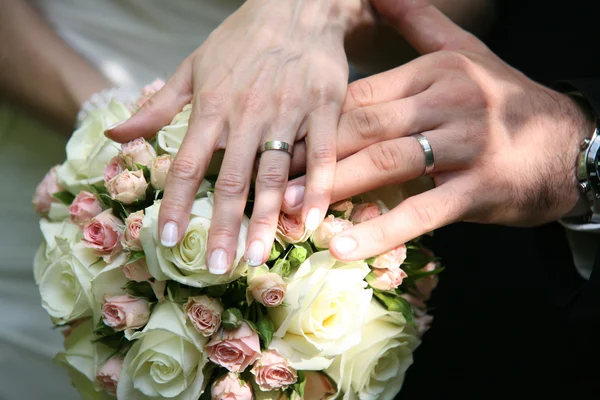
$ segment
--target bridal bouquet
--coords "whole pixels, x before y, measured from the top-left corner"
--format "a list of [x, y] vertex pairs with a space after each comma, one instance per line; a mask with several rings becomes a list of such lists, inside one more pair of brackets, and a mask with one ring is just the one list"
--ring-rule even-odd
[[337, 232], [385, 213], [390, 205], [372, 193], [331, 205], [329, 214], [315, 232], [307, 232], [299, 218], [281, 213], [276, 238], [267, 264], [251, 268], [242, 260], [252, 202], [248, 202], [247, 215], [241, 227], [236, 258], [229, 275], [212, 275], [206, 267], [205, 248], [213, 210], [212, 189], [218, 174], [218, 162], [213, 163], [214, 171], [200, 186], [183, 240], [171, 249], [161, 245], [158, 232], [158, 215], [167, 173], [187, 129], [190, 106], [185, 107], [172, 121], [148, 141], [141, 138], [122, 145], [107, 139], [102, 132], [109, 126], [126, 119], [158, 88], [156, 83], [145, 89], [137, 101], [123, 103], [111, 97], [88, 109], [68, 144], [66, 162], [51, 169], [35, 191], [34, 205], [39, 215], [43, 242], [35, 257], [34, 272], [44, 308], [65, 336], [65, 350], [56, 355], [56, 362], [68, 369], [73, 384], [85, 399], [116, 398], [129, 400], [170, 398], [186, 400], [209, 399], [392, 399], [399, 392], [412, 355], [431, 319], [425, 305], [440, 269], [432, 254], [417, 239], [371, 259], [344, 263], [333, 258], [327, 249], [329, 239]]

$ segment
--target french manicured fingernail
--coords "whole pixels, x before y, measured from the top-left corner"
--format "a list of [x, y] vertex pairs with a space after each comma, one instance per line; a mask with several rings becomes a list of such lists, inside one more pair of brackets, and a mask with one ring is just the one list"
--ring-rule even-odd
[[308, 230], [313, 231], [317, 229], [320, 223], [320, 211], [317, 207], [310, 209], [307, 215], [305, 225]]
[[255, 267], [261, 265], [263, 262], [265, 247], [263, 241], [259, 240], [254, 240], [247, 249], [246, 254], [246, 263], [250, 266]]
[[284, 201], [291, 207], [295, 207], [299, 205], [302, 201], [304, 196], [305, 188], [303, 185], [294, 185], [288, 187], [284, 195]]
[[354, 251], [357, 246], [357, 242], [352, 237], [348, 236], [343, 236], [335, 239], [332, 245], [335, 249], [338, 254], [343, 255], [347, 255]]
[[221, 275], [225, 274], [228, 270], [227, 253], [222, 249], [215, 249], [212, 253], [209, 260], [208, 265], [209, 272], [215, 275]]
[[121, 120], [123, 121], [119, 121], [113, 124], [107, 128], [106, 129], [104, 132], [105, 135], [110, 132], [110, 131], [114, 129], [125, 122], [127, 120]]
[[174, 247], [177, 243], [178, 231], [177, 224], [172, 221], [168, 221], [163, 227], [161, 235], [161, 244], [165, 247]]

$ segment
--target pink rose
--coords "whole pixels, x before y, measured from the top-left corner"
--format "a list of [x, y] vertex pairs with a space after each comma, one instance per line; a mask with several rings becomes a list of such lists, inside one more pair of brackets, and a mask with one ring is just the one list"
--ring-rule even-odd
[[417, 315], [414, 319], [415, 325], [416, 323], [419, 338], [423, 338], [422, 337], [426, 331], [428, 331], [431, 326], [431, 324], [433, 320], [433, 316], [426, 313], [417, 311]]
[[323, 221], [312, 235], [312, 239], [313, 243], [318, 250], [328, 249], [329, 245], [329, 242], [334, 235], [340, 232], [353, 226], [352, 222], [345, 219], [336, 218], [332, 215], [328, 215]]
[[290, 385], [294, 384], [297, 380], [297, 374], [296, 370], [289, 366], [287, 360], [274, 350], [265, 350], [259, 360], [258, 359], [254, 364], [251, 372], [255, 377], [256, 382], [262, 391], [268, 391], [280, 388], [284, 390]]
[[356, 224], [370, 220], [382, 215], [383, 211], [380, 205], [376, 203], [363, 203], [355, 206], [352, 212], [351, 221]]
[[377, 268], [371, 268], [371, 274], [367, 276], [367, 281], [371, 287], [377, 289], [386, 291], [395, 289], [401, 285], [403, 280], [407, 276], [406, 272], [399, 267], [389, 269]]
[[213, 335], [209, 343], [206, 345], [205, 350], [210, 360], [216, 364], [224, 367], [232, 372], [239, 372], [243, 371], [260, 357], [260, 347], [259, 338], [257, 334], [246, 322], [242, 322], [240, 326], [235, 330], [229, 331], [222, 329]]
[[109, 182], [113, 178], [118, 175], [126, 169], [125, 163], [120, 156], [115, 156], [107, 163], [104, 169], [104, 179], [105, 183]]
[[142, 226], [144, 215], [143, 209], [138, 211], [130, 214], [127, 218], [125, 222], [126, 228], [122, 240], [124, 247], [130, 250], [137, 251], [142, 250], [142, 246], [140, 240], [140, 230]]
[[305, 239], [307, 233], [304, 225], [300, 216], [293, 215], [289, 215], [281, 212], [279, 216], [277, 227], [277, 235], [280, 240], [290, 244], [301, 242]]
[[142, 170], [134, 171], [125, 170], [105, 184], [106, 187], [112, 199], [119, 201], [125, 204], [131, 204], [138, 200], [145, 198], [146, 191], [148, 184], [145, 178]]
[[102, 318], [105, 324], [111, 327], [117, 331], [122, 331], [126, 329], [135, 329], [143, 327], [147, 323], [150, 316], [150, 310], [148, 300], [133, 297], [126, 294], [108, 297], [105, 297], [102, 309]]
[[96, 379], [100, 387], [105, 390], [108, 394], [112, 396], [116, 396], [118, 382], [123, 366], [124, 358], [120, 356], [114, 356], [106, 361], [98, 371], [97, 370]]
[[240, 380], [237, 374], [230, 372], [214, 382], [211, 388], [211, 400], [253, 400], [253, 394], [250, 385]]
[[96, 250], [100, 253], [106, 262], [110, 262], [113, 256], [122, 249], [120, 240], [124, 226], [121, 220], [113, 215], [111, 208], [99, 214], [90, 221], [83, 229], [83, 241], [87, 246]]
[[184, 306], [184, 310], [187, 319], [189, 319], [196, 330], [206, 337], [211, 336], [221, 326], [221, 315], [223, 312], [223, 308], [221, 304], [218, 300], [203, 295], [201, 296], [190, 297]]
[[336, 386], [334, 382], [326, 375], [317, 371], [304, 371], [306, 380], [304, 394], [304, 399], [321, 400], [329, 399], [337, 393]]
[[57, 170], [60, 166], [55, 166], [47, 172], [42, 181], [38, 184], [32, 202], [36, 211], [41, 215], [46, 215], [50, 211], [51, 203], [59, 201], [53, 197], [53, 194], [60, 192], [64, 190], [60, 185], [58, 181]]
[[122, 267], [123, 272], [128, 279], [133, 281], [140, 282], [148, 281], [152, 277], [149, 273], [145, 258], [140, 258], [133, 262], [126, 265]]
[[371, 266], [375, 268], [389, 269], [393, 269], [399, 267], [405, 260], [407, 256], [407, 250], [406, 245], [402, 244], [387, 252], [377, 256]]
[[147, 166], [151, 164], [156, 157], [156, 152], [152, 146], [143, 138], [138, 138], [121, 145], [121, 157], [127, 167], [132, 169], [137, 170], [137, 164]]
[[161, 155], [154, 160], [150, 167], [151, 179], [151, 183], [152, 187], [158, 190], [162, 190], [165, 188], [167, 176], [172, 162], [172, 157], [169, 155]]
[[99, 201], [95, 195], [86, 191], [81, 191], [75, 198], [72, 203], [68, 208], [71, 221], [79, 226], [83, 226], [89, 222], [93, 218], [102, 212], [102, 208]]
[[152, 84], [147, 85], [142, 89], [141, 94], [136, 103], [139, 108], [140, 108], [157, 92], [165, 85], [165, 82], [160, 79], [157, 79], [151, 83]]
[[254, 276], [248, 283], [248, 291], [251, 293], [253, 298], [261, 304], [267, 307], [277, 307], [283, 302], [287, 286], [280, 275], [270, 272]]
[[[430, 275], [416, 280], [415, 283], [416, 288], [424, 301], [428, 301], [430, 299], [432, 291], [434, 290], [438, 283], [439, 278], [437, 274], [435, 275]], [[439, 265], [435, 262], [430, 262], [424, 267], [420, 270], [427, 272], [430, 272], [435, 270]]]
[[340, 218], [348, 219], [351, 215], [354, 207], [354, 204], [349, 200], [343, 200], [330, 205], [329, 210], [334, 211], [342, 214]]

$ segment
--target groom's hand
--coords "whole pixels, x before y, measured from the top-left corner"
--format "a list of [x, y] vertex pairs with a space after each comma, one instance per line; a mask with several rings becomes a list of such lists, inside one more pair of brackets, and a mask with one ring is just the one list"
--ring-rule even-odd
[[[427, 232], [457, 221], [467, 221], [513, 225], [534, 225], [558, 219], [570, 211], [579, 199], [575, 175], [575, 164], [581, 141], [593, 133], [594, 122], [572, 99], [536, 83], [502, 61], [475, 37], [457, 26], [426, 1], [408, 0], [374, 0], [375, 6], [423, 56], [393, 70], [355, 82], [349, 87], [338, 129], [338, 159], [347, 157], [338, 162], [332, 199], [336, 201], [392, 183], [401, 183], [422, 175], [425, 168], [424, 151], [412, 134], [421, 132], [430, 142], [435, 158], [434, 177], [436, 188], [407, 199], [384, 216], [360, 224], [335, 236], [330, 243], [331, 254], [343, 260], [360, 259], [381, 253]], [[298, 206], [293, 204], [295, 190], [304, 178], [289, 183], [284, 210], [293, 213]]]

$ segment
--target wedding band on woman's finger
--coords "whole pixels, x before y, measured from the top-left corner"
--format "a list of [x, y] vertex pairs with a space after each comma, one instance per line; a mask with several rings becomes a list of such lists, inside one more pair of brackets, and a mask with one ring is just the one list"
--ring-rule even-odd
[[411, 135], [418, 141], [420, 145], [423, 150], [425, 158], [425, 166], [424, 171], [422, 175], [428, 175], [432, 173], [434, 169], [435, 165], [435, 160], [433, 151], [430, 143], [426, 137], [419, 133]]
[[274, 150], [286, 152], [291, 156], [293, 156], [293, 146], [287, 142], [276, 140], [271, 140], [265, 142], [260, 148], [258, 152], [259, 156], [266, 151], [270, 150]]

